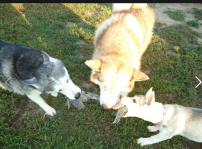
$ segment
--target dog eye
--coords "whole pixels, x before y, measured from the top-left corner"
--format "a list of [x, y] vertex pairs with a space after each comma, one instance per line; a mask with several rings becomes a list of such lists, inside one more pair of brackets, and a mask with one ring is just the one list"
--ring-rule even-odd
[[61, 92], [63, 90], [61, 89], [58, 91]]
[[70, 80], [65, 81], [68, 83], [69, 81]]
[[137, 103], [136, 99], [133, 99], [133, 103]]

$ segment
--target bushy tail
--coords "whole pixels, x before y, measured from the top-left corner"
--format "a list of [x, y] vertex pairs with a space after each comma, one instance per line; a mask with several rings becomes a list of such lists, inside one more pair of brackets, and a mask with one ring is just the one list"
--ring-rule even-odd
[[124, 10], [127, 10], [131, 8], [141, 9], [147, 7], [147, 3], [113, 3], [112, 12]]

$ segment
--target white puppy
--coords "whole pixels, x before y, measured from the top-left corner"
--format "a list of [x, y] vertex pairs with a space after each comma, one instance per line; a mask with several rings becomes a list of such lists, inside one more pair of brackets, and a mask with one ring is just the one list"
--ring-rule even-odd
[[147, 127], [150, 132], [155, 132], [159, 129], [159, 133], [156, 135], [152, 136], [148, 138], [139, 138], [136, 142], [142, 146], [143, 146], [160, 142], [169, 139], [171, 139], [173, 136], [180, 135], [194, 141], [198, 142], [202, 142], [202, 126], [201, 128], [202, 120], [202, 109], [192, 108], [188, 107], [184, 107], [179, 105], [168, 104], [164, 105], [155, 101], [154, 92], [151, 87], [151, 89], [147, 92], [146, 96], [140, 95], [138, 95], [134, 97], [126, 97], [122, 98], [122, 102], [125, 104], [128, 109], [128, 112], [122, 117], [137, 117], [142, 119], [153, 123], [157, 125], [153, 126], [149, 126]]

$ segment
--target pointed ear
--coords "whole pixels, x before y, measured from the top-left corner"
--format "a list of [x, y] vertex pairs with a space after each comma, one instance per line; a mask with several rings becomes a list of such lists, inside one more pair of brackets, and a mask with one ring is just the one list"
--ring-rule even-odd
[[29, 85], [37, 84], [37, 81], [35, 77], [33, 77], [30, 79], [22, 80], [23, 83]]
[[142, 72], [138, 70], [136, 70], [134, 69], [133, 73], [132, 80], [137, 81], [144, 81], [149, 79], [149, 77], [145, 74]]
[[41, 50], [42, 54], [44, 60], [43, 63], [46, 64], [50, 62], [49, 57], [49, 56], [46, 52], [42, 51]]
[[29, 85], [33, 86], [38, 89], [39, 89], [39, 86], [37, 85], [37, 81], [35, 77], [33, 77], [30, 79], [22, 80], [23, 83]]
[[154, 103], [155, 101], [155, 94], [153, 90], [152, 92], [152, 88], [150, 88], [146, 95], [146, 99], [147, 105], [148, 106]]
[[95, 72], [100, 72], [101, 70], [100, 71], [101, 67], [101, 61], [99, 60], [88, 60], [84, 63], [93, 70], [97, 71]]

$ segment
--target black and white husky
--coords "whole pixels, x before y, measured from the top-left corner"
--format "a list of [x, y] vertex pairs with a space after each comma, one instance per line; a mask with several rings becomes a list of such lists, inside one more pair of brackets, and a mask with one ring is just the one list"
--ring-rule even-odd
[[81, 89], [72, 82], [69, 75], [67, 70], [62, 62], [58, 59], [54, 57], [49, 55], [43, 51], [37, 50], [30, 47], [19, 44], [8, 43], [4, 41], [0, 40], [0, 86], [5, 89], [22, 95], [26, 95], [32, 100], [40, 106], [48, 115], [53, 116], [57, 112], [51, 107], [41, 98], [40, 94], [44, 93], [49, 94], [56, 97], [58, 93], [62, 93], [70, 99], [74, 100], [79, 98], [81, 93]]

